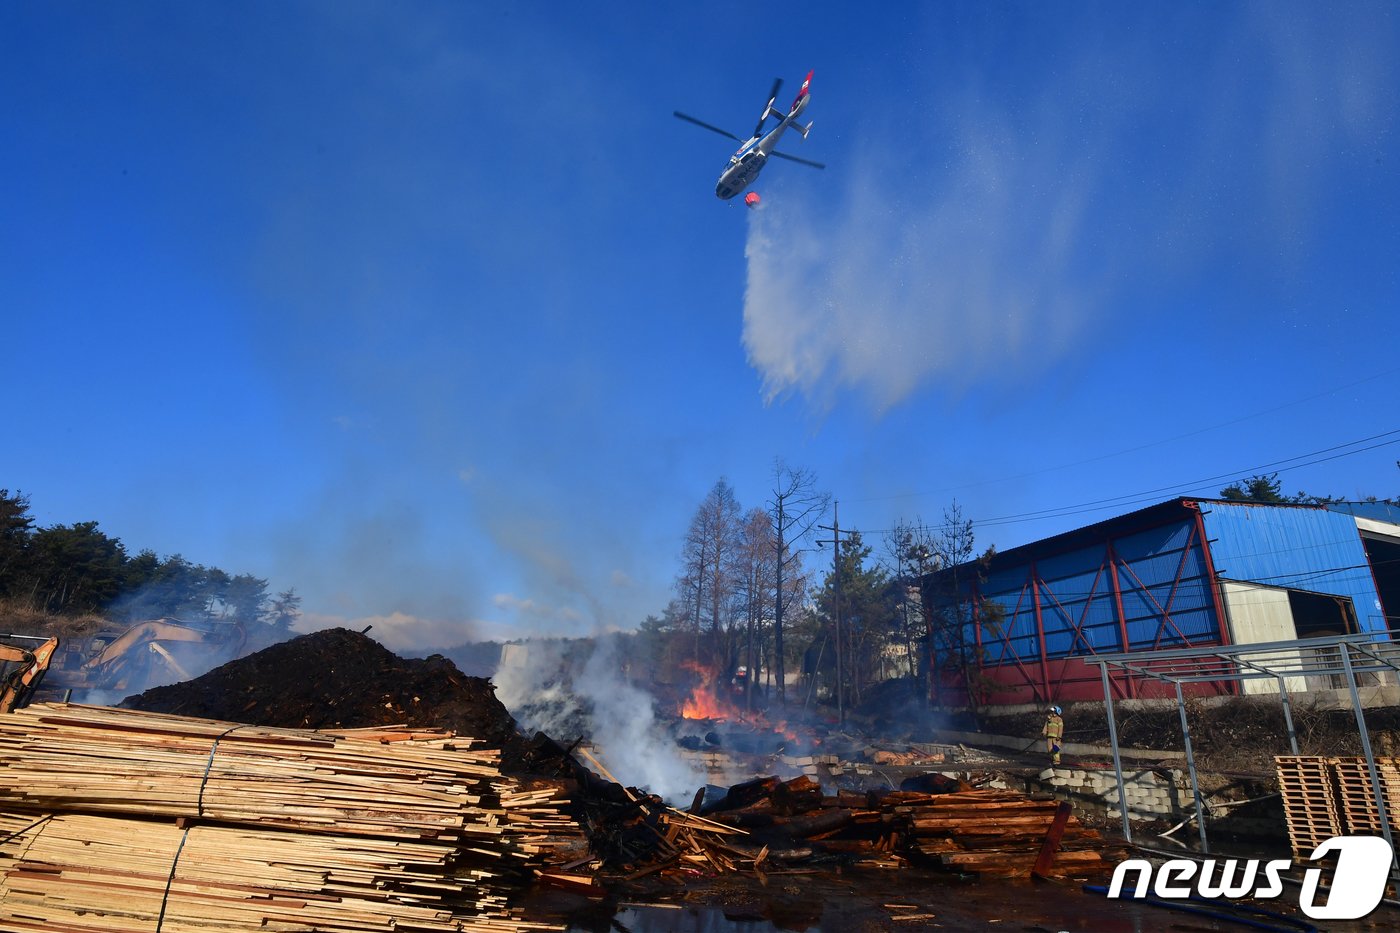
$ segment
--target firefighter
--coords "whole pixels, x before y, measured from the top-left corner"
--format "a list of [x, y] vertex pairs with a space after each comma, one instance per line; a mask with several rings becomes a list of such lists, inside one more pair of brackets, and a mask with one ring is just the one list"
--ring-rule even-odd
[[1046, 740], [1047, 750], [1051, 757], [1052, 764], [1057, 765], [1061, 762], [1061, 749], [1064, 727], [1061, 708], [1057, 705], [1051, 705], [1047, 711], [1047, 717], [1042, 729], [1042, 735]]

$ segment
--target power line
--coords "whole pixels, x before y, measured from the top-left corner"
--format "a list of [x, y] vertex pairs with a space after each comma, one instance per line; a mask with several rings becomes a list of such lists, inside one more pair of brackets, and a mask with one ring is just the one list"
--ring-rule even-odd
[[[1400, 434], [1400, 428], [1335, 446], [1241, 470], [1235, 470], [1187, 482], [1159, 487], [1141, 492], [1087, 502], [1071, 506], [981, 520], [979, 524], [983, 526], [1015, 522], [1031, 516], [1058, 517], [1062, 515], [1115, 507], [1157, 497], [1161, 494], [1186, 488], [1195, 489], [1246, 474], [1257, 475], [1269, 470], [1280, 472], [1284, 469], [1294, 469], [1361, 453], [1400, 442], [1394, 435]], [[1321, 455], [1387, 437], [1394, 439], [1325, 457]], [[1303, 464], [1294, 461], [1308, 460]]]
[[[1400, 443], [1400, 428], [1304, 454], [1275, 461], [1258, 466], [1235, 470], [1183, 483], [1178, 483], [1138, 492], [1054, 508], [974, 520], [975, 526], [983, 528], [1078, 515], [1159, 500], [1164, 493], [1193, 494], [1212, 484], [1246, 475], [1258, 475], [1267, 471], [1280, 472], [1314, 465]], [[1383, 438], [1392, 438], [1352, 450], [1346, 448], [1375, 441]], [[937, 530], [949, 527], [945, 525], [919, 526], [926, 530]], [[873, 529], [869, 533], [889, 533], [895, 529]]]
[[930, 491], [895, 494], [852, 500], [858, 502], [883, 501], [902, 498], [913, 498], [967, 489], [1032, 477], [1101, 461], [1153, 448], [1227, 427], [1280, 411], [1400, 372], [1400, 366], [1318, 393], [1212, 425], [1144, 444], [1080, 460], [998, 478], [978, 481]]

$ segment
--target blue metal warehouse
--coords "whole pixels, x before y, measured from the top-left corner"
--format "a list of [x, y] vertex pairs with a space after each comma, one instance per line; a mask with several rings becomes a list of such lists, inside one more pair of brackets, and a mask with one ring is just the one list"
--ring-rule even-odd
[[[981, 702], [994, 704], [1103, 699], [1098, 670], [1079, 659], [1101, 653], [1285, 641], [1322, 635], [1363, 633], [1387, 639], [1400, 620], [1400, 512], [1383, 504], [1297, 505], [1180, 498], [999, 553], [985, 567], [973, 562], [925, 576], [922, 589], [929, 619], [959, 602], [965, 619], [960, 638], [934, 635], [935, 701], [956, 704], [964, 701], [968, 687], [947, 656], [957, 652], [976, 673], [971, 683]], [[1159, 682], [1123, 674], [1112, 685], [1118, 697], [1165, 696]], [[1219, 694], [1242, 689], [1235, 683], [1196, 684], [1196, 693]], [[1001, 606], [1001, 618], [985, 609], [989, 602]]]

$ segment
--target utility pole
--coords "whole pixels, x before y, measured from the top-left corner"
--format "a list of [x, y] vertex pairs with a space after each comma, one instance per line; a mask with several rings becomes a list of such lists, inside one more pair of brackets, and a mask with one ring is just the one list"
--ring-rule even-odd
[[844, 726], [844, 683], [842, 635], [840, 555], [839, 501], [833, 501], [833, 526], [817, 526], [833, 532], [833, 539], [819, 540], [818, 544], [830, 543], [833, 545], [834, 617], [837, 674], [836, 681], [836, 691], [839, 724]]
[[783, 500], [780, 496], [777, 501], [778, 516], [777, 521], [777, 551], [775, 568], [776, 586], [775, 598], [774, 659], [777, 676], [779, 705], [786, 709], [785, 681], [786, 677], [783, 638], [783, 606], [784, 587], [782, 574], [786, 550], [784, 538], [785, 525]]

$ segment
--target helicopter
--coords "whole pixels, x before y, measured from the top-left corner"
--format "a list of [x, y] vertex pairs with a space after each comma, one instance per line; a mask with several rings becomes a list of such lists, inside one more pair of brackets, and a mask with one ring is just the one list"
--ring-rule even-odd
[[[741, 147], [730, 159], [716, 186], [716, 196], [726, 200], [732, 198], [755, 180], [771, 156], [795, 162], [819, 169], [826, 168], [823, 164], [776, 151], [775, 148], [787, 128], [794, 128], [805, 140], [813, 124], [802, 125], [796, 121], [810, 101], [809, 87], [814, 70], [808, 73], [797, 96], [786, 114], [773, 107], [783, 81], [775, 78], [768, 101], [751, 137], [746, 142], [734, 134], [678, 111], [673, 111], [676, 117], [742, 143]], [[765, 135], [765, 124], [770, 117], [778, 118], [779, 124]]]

